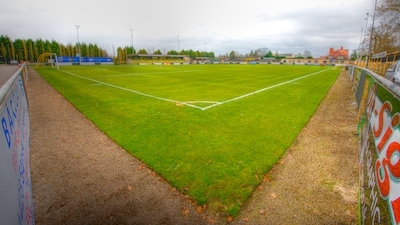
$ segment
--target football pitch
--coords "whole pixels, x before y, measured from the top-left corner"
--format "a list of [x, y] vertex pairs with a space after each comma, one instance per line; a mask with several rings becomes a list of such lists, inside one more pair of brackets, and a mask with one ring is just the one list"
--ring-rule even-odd
[[109, 65], [107, 66], [63, 66], [58, 70], [50, 68], [43, 68], [38, 71], [45, 79], [89, 119], [113, 140], [156, 172], [184, 194], [210, 209], [236, 216], [242, 205], [288, 148], [312, 115], [322, 99], [339, 74], [341, 69], [334, 67], [286, 65], [205, 65], [135, 66], [127, 65], [119, 66]]

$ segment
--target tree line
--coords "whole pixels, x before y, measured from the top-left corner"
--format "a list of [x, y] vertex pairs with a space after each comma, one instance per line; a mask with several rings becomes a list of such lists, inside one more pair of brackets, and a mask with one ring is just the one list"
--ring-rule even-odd
[[[3, 56], [4, 63], [8, 63], [12, 60], [36, 62], [42, 53], [55, 53], [59, 56], [64, 56], [73, 57], [79, 54], [79, 48], [78, 43], [74, 44], [69, 43], [65, 45], [54, 40], [44, 40], [40, 38], [35, 40], [31, 39], [17, 39], [13, 40], [6, 35], [1, 34], [0, 37], [0, 56]], [[97, 44], [92, 44], [80, 43], [80, 53], [81, 57], [112, 57], [120, 63], [126, 63], [127, 55], [132, 54], [156, 54], [163, 55], [159, 49], [153, 52], [149, 52], [144, 49], [137, 51], [132, 47], [124, 46], [126, 47], [118, 47], [116, 54], [113, 46], [112, 55], [110, 56], [109, 51], [97, 46]], [[196, 57], [207, 57], [214, 58], [214, 52], [205, 52], [195, 51], [191, 49], [187, 50], [182, 49], [179, 53], [175, 50], [171, 50], [167, 52], [167, 55], [185, 55], [193, 59]]]
[[[126, 46], [124, 47], [118, 47], [117, 50], [117, 55], [115, 59], [120, 63], [126, 63], [127, 55], [132, 54], [147, 54], [164, 55], [161, 51], [160, 49], [151, 51], [150, 49], [146, 50], [147, 49], [140, 49], [136, 52], [135, 48], [130, 47]], [[185, 55], [190, 58], [194, 59], [197, 57], [208, 57], [212, 59], [216, 56], [215, 55], [214, 52], [206, 52], [195, 51], [191, 49], [187, 50], [182, 49], [179, 52], [175, 50], [171, 50], [166, 53], [166, 55]]]
[[[263, 47], [255, 50], [251, 50], [251, 52], [250, 53], [242, 54], [232, 50], [229, 54], [227, 53], [224, 55], [219, 55], [218, 58], [222, 60], [242, 60], [246, 58], [258, 57], [261, 58], [274, 58], [279, 61], [281, 59], [286, 57], [282, 55], [277, 52], [274, 54], [272, 51], [265, 47]], [[306, 49], [302, 55], [298, 54], [295, 58], [303, 59], [306, 58], [312, 59], [313, 57], [310, 51]]]
[[[18, 39], [12, 40], [6, 35], [0, 35], [0, 55], [2, 55], [4, 59], [4, 63], [9, 63], [11, 60], [36, 62], [42, 53], [55, 53], [59, 56], [67, 56], [71, 57], [75, 56], [79, 53], [79, 49], [78, 44], [73, 45], [69, 43], [70, 44], [65, 45], [54, 40], [43, 40], [40, 38], [35, 40], [31, 39]], [[106, 50], [99, 47], [95, 44], [91, 44], [81, 43], [80, 48], [81, 56], [84, 57], [109, 57], [109, 56]]]

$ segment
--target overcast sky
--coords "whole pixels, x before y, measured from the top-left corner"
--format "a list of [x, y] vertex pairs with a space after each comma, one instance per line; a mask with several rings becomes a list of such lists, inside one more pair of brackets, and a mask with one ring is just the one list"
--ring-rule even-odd
[[361, 28], [365, 27], [367, 11], [372, 14], [373, 0], [265, 0], [203, 0], [199, 1], [185, 0], [95, 0], [70, 0], [64, 1], [36, 0], [32, 1], [24, 0], [0, 0], [0, 34], [6, 35], [13, 39], [35, 39], [39, 38], [57, 41], [64, 44], [77, 43], [77, 30], [75, 25], [79, 25], [79, 42], [92, 43], [109, 50], [113, 47], [124, 46], [131, 46], [131, 29], [133, 29], [133, 45], [135, 49], [146, 49], [166, 51], [173, 50], [178, 50], [178, 34], [179, 36], [179, 49], [190, 49], [202, 51], [213, 51], [216, 55], [228, 53], [233, 50], [243, 54], [264, 46], [274, 52], [302, 54], [305, 50], [309, 50], [314, 57], [327, 55], [330, 47], [337, 49], [341, 46], [351, 51], [358, 48], [361, 35]]

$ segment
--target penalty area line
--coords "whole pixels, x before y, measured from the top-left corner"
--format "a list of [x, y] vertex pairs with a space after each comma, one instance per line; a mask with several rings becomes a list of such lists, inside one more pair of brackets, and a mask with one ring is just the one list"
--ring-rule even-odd
[[213, 107], [227, 103], [241, 99], [258, 93], [263, 92], [270, 89], [281, 86], [286, 84], [291, 83], [294, 81], [300, 80], [326, 71], [331, 68], [323, 70], [313, 73], [300, 77], [287, 81], [274, 85], [258, 90], [241, 96], [224, 101], [216, 103], [212, 105], [205, 107], [202, 108], [202, 110], [206, 110]]
[[122, 90], [134, 93], [140, 95], [155, 99], [165, 101], [174, 103], [178, 103], [191, 107], [199, 109], [203, 109], [202, 107], [198, 107], [198, 106], [183, 102], [175, 100], [163, 98], [151, 95], [137, 91], [125, 88], [111, 84], [103, 82], [93, 79], [84, 77], [67, 71], [61, 70], [59, 70], [72, 76], [73, 76], [86, 80], [92, 81], [93, 82], [111, 87]]

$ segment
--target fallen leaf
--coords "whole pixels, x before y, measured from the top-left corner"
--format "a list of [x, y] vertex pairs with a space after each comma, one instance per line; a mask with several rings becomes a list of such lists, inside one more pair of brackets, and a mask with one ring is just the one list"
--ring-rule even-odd
[[147, 173], [150, 174], [151, 174], [152, 171], [149, 169], [147, 169]]
[[186, 215], [190, 214], [189, 213], [189, 209], [188, 209], [184, 207], [182, 209], [182, 213]]
[[203, 209], [202, 210], [202, 206], [198, 206], [197, 208], [197, 212], [200, 213], [201, 213]]
[[255, 174], [256, 179], [259, 180], [259, 178], [257, 174]]
[[141, 164], [143, 165], [140, 165], [139, 170], [142, 170], [145, 166], [145, 164]]
[[156, 173], [152, 173], [152, 176], [155, 177], [156, 177]]
[[264, 180], [268, 182], [270, 182], [271, 181], [269, 177], [268, 176], [264, 176]]
[[216, 222], [215, 221], [214, 217], [213, 219], [212, 217], [209, 221], [212, 223]]
[[246, 221], [250, 220], [248, 219], [250, 218], [244, 218], [241, 220]]
[[259, 212], [260, 214], [264, 214], [266, 212], [263, 210], [259, 210]]
[[132, 187], [130, 186], [128, 186], [128, 190], [131, 191], [132, 189]]
[[161, 181], [164, 182], [166, 180], [163, 178], [161, 178]]
[[207, 209], [207, 207], [205, 203], [203, 206], [203, 211]]
[[275, 199], [276, 198], [276, 194], [275, 193], [271, 193], [270, 196]]
[[230, 223], [233, 219], [233, 218], [230, 214], [230, 216], [228, 216], [228, 220]]
[[262, 189], [262, 185], [259, 185], [257, 188], [257, 190], [261, 190]]
[[282, 161], [280, 161], [280, 164], [284, 164], [284, 162]]

